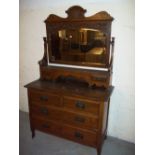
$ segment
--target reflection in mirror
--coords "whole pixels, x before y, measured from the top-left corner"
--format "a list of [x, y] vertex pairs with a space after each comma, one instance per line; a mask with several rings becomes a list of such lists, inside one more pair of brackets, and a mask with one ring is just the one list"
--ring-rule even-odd
[[91, 63], [104, 63], [104, 55], [106, 52], [106, 35], [102, 32], [98, 30], [94, 29], [85, 28], [81, 28], [79, 29], [67, 29], [59, 30], [56, 38], [52, 44], [52, 50], [53, 60], [57, 61], [55, 60], [66, 62], [72, 62]]

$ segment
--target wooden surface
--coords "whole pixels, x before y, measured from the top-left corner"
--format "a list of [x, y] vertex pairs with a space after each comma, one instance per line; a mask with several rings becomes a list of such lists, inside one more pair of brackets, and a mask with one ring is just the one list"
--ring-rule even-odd
[[[84, 14], [86, 10], [78, 6], [73, 6], [66, 11], [68, 18], [62, 18], [55, 15], [49, 15], [45, 22], [47, 30], [47, 37], [44, 37], [44, 54], [43, 59], [39, 61], [40, 73], [40, 78], [30, 83], [25, 86], [28, 90], [29, 113], [30, 121], [30, 126], [32, 133], [32, 139], [35, 135], [35, 130], [38, 130], [64, 138], [77, 142], [81, 144], [87, 145], [97, 148], [97, 154], [100, 155], [101, 153], [103, 139], [106, 138], [108, 121], [108, 114], [110, 101], [110, 97], [113, 91], [112, 80], [113, 53], [114, 47], [114, 38], [111, 43], [111, 23], [113, 19], [107, 12], [103, 11], [96, 14], [90, 17], [85, 17]], [[88, 28], [97, 29], [107, 34], [107, 39], [106, 46], [107, 50], [105, 56], [105, 63], [98, 63], [94, 64], [70, 62], [64, 62], [64, 64], [79, 65], [84, 65], [92, 67], [107, 67], [107, 71], [92, 70], [84, 69], [67, 68], [50, 66], [48, 64], [48, 54], [49, 56], [49, 61], [53, 61], [52, 53], [57, 51], [51, 51], [54, 45], [58, 49], [57, 44], [51, 44], [51, 39], [56, 39], [58, 30], [65, 29], [79, 28], [84, 27]], [[112, 46], [111, 59], [110, 56], [110, 43]]]
[[[36, 94], [39, 90], [42, 91], [38, 93], [52, 93], [52, 95], [58, 95], [62, 93], [65, 95], [71, 96], [72, 94], [75, 97], [81, 97], [81, 99], [94, 99], [96, 101], [108, 101], [109, 98], [112, 93], [114, 87], [112, 86], [106, 89], [102, 88], [98, 88], [94, 89], [87, 87], [85, 85], [77, 83], [59, 83], [58, 81], [58, 83], [45, 80], [37, 80], [35, 81], [30, 83], [24, 86], [27, 88], [30, 88], [35, 91], [37, 91]], [[90, 102], [92, 102], [91, 100]]]
[[41, 79], [46, 80], [55, 80], [60, 77], [67, 78], [65, 79], [72, 77], [70, 78], [74, 78], [80, 81], [86, 82], [90, 85], [89, 86], [97, 85], [95, 86], [102, 86], [106, 88], [108, 88], [110, 84], [110, 78], [112, 75], [112, 73], [108, 71], [98, 71], [82, 69], [66, 68], [62, 67], [44, 66], [40, 66], [40, 71]]
[[105, 106], [110, 97], [113, 90], [112, 86], [107, 89], [101, 88], [92, 89], [84, 84], [78, 85], [80, 84], [72, 83], [68, 84], [68, 83], [53, 82], [45, 80], [37, 80], [25, 86], [28, 90], [29, 101], [30, 119], [30, 124], [32, 132], [32, 138], [35, 134], [35, 130], [38, 130], [71, 140], [79, 143], [91, 146], [97, 148], [99, 154], [101, 149], [102, 139], [105, 135], [107, 126], [106, 120], [107, 116], [107, 106]]

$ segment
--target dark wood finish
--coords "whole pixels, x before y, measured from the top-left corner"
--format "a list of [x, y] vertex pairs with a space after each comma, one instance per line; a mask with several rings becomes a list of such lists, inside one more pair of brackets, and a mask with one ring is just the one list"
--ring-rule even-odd
[[[110, 48], [111, 40], [110, 42], [111, 30], [111, 22], [113, 21], [113, 17], [110, 16], [106, 11], [102, 11], [97, 13], [94, 15], [89, 17], [85, 17], [84, 15], [86, 11], [86, 10], [78, 6], [74, 6], [70, 8], [65, 12], [69, 15], [68, 16], [67, 18], [63, 18], [53, 14], [49, 15], [49, 17], [45, 20], [47, 31], [47, 43], [48, 49], [49, 61], [55, 63], [68, 64], [77, 65], [92, 66], [96, 66], [100, 67], [105, 66], [108, 68], [110, 67], [109, 58], [110, 60]], [[55, 58], [53, 60], [53, 56], [59, 56], [57, 55], [58, 51], [58, 42], [57, 44], [58, 36], [58, 32], [59, 30], [70, 29], [79, 29], [83, 27], [84, 28], [95, 29], [100, 30], [100, 31], [105, 33], [107, 37], [107, 41], [106, 46], [107, 51], [104, 58], [104, 61], [101, 66], [101, 64], [94, 64], [84, 63], [70, 62], [56, 61]]]
[[59, 135], [61, 134], [62, 128], [61, 124], [58, 123], [50, 120], [41, 118], [37, 116], [34, 116], [31, 118], [34, 125], [36, 129], [41, 131], [54, 134]]
[[64, 117], [63, 115], [64, 121], [67, 125], [68, 124], [73, 125], [73, 126], [82, 128], [89, 129], [95, 131], [98, 129], [98, 117], [93, 117], [87, 114], [87, 115], [85, 114], [84, 116], [83, 114], [68, 112], [69, 111], [65, 112], [64, 113]]
[[47, 58], [48, 60], [47, 53], [47, 41], [46, 37], [43, 38], [44, 42], [44, 55], [42, 59], [42, 60], [39, 61], [39, 64], [42, 66], [46, 66], [48, 62]]
[[30, 99], [32, 103], [33, 104], [37, 103], [37, 105], [46, 106], [53, 106], [58, 107], [62, 106], [62, 102], [61, 101], [62, 99], [58, 95], [45, 92], [38, 91], [34, 91], [32, 90], [30, 94]]
[[88, 70], [74, 69], [70, 68], [54, 67], [50, 66], [46, 67], [42, 66], [44, 67], [40, 67], [40, 72], [42, 81], [43, 80], [55, 80], [60, 77], [73, 77], [79, 80], [87, 82], [90, 86], [96, 85], [98, 86], [102, 86], [106, 88], [110, 85], [110, 79], [111, 73], [107, 71], [100, 71]]
[[24, 86], [27, 88], [28, 88], [29, 103], [31, 102], [30, 97], [30, 93], [33, 91], [39, 92], [44, 94], [45, 93], [55, 95], [55, 94], [59, 95], [59, 98], [62, 94], [65, 96], [76, 98], [77, 98], [80, 100], [89, 100], [89, 102], [95, 102], [96, 105], [97, 103], [100, 105], [99, 103], [102, 103], [108, 101], [111, 95], [114, 88], [113, 86], [108, 86], [110, 87], [106, 89], [102, 88], [97, 88], [93, 89], [85, 86], [74, 83], [69, 83], [71, 84], [65, 83], [53, 82], [45, 80], [36, 80]]
[[78, 128], [66, 126], [64, 126], [63, 129], [62, 133], [65, 138], [72, 140], [76, 142], [84, 144], [95, 147], [96, 146], [97, 136], [96, 132], [94, 132], [87, 130], [83, 130], [81, 127], [80, 129]]
[[61, 122], [63, 117], [62, 115], [62, 111], [58, 110], [59, 109], [54, 109], [50, 107], [46, 106], [42, 106], [35, 105], [31, 106], [32, 116], [33, 118], [33, 116], [37, 116], [41, 117], [45, 119], [53, 120]]
[[[39, 61], [40, 73], [40, 78], [37, 80], [30, 83], [25, 86], [28, 90], [29, 113], [30, 121], [30, 126], [32, 133], [32, 138], [35, 138], [35, 130], [39, 130], [43, 132], [55, 135], [82, 144], [91, 146], [97, 149], [97, 154], [100, 155], [102, 148], [102, 144], [107, 134], [108, 118], [108, 114], [110, 101], [110, 97], [114, 88], [112, 85], [112, 75], [114, 51], [114, 37], [111, 41], [111, 23], [113, 19], [107, 12], [103, 11], [89, 17], [84, 16], [86, 10], [78, 6], [73, 6], [66, 11], [68, 18], [62, 18], [52, 14], [45, 20], [47, 33], [47, 37], [44, 37], [44, 57]], [[99, 62], [93, 63], [84, 62], [86, 63], [67, 61], [53, 60], [53, 53], [58, 56], [60, 55], [57, 51], [59, 48], [57, 43], [55, 42], [57, 38], [56, 34], [59, 30], [66, 29], [70, 29], [75, 27], [76, 28], [84, 27], [92, 29], [97, 29], [105, 33], [107, 38], [106, 45], [106, 53], [104, 59], [104, 63]], [[105, 68], [106, 66], [106, 70], [96, 70], [58, 67], [48, 65], [49, 61], [53, 63], [66, 64]], [[51, 39], [53, 39], [53, 43], [51, 46]], [[109, 50], [111, 45], [111, 51]], [[55, 50], [52, 50], [54, 46]]]
[[94, 101], [93, 102], [90, 100], [86, 100], [73, 97], [64, 97], [63, 100], [63, 104], [65, 109], [70, 109], [68, 110], [74, 111], [78, 113], [78, 112], [92, 114], [96, 116], [98, 116], [99, 110], [99, 103]]
[[[34, 131], [35, 129], [69, 139], [79, 143], [95, 147], [97, 148], [98, 152], [101, 148], [102, 141], [105, 136], [107, 125], [106, 121], [107, 119], [107, 114], [108, 108], [107, 103], [109, 106], [109, 99], [113, 90], [112, 86], [107, 89], [94, 89], [87, 87], [74, 84], [68, 84], [46, 81], [42, 80], [38, 80], [24, 86], [28, 88], [29, 99], [30, 119], [30, 124], [32, 132], [32, 136], [34, 137], [35, 133]], [[40, 96], [47, 96], [42, 98], [40, 101]], [[58, 128], [58, 130], [55, 129]]]

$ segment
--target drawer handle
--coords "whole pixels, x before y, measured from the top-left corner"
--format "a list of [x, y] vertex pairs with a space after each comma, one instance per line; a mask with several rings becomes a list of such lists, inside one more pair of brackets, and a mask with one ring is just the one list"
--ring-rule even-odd
[[42, 127], [45, 128], [49, 128], [49, 125], [45, 124], [43, 124]]
[[48, 97], [46, 96], [40, 96], [40, 100], [43, 101], [48, 101]]
[[85, 122], [85, 118], [77, 116], [75, 118], [76, 123], [77, 122], [84, 123]]
[[80, 101], [76, 101], [76, 107], [80, 109], [85, 109], [85, 104], [84, 103]]
[[40, 111], [42, 114], [47, 115], [48, 115], [48, 110], [45, 108], [41, 108]]
[[75, 132], [74, 135], [75, 137], [79, 139], [83, 139], [83, 135], [79, 132]]

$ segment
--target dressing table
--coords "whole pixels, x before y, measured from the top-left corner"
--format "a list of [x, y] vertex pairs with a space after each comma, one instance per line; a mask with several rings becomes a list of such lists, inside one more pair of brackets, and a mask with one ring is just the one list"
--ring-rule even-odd
[[43, 57], [39, 62], [40, 74], [40, 78], [26, 85], [28, 94], [29, 110], [30, 126], [33, 138], [35, 135], [35, 130], [37, 130], [67, 139], [75, 142], [93, 147], [97, 149], [97, 154], [100, 155], [103, 141], [106, 140], [108, 120], [108, 113], [110, 102], [110, 97], [114, 88], [112, 84], [113, 57], [114, 53], [114, 38], [111, 38], [111, 24], [114, 18], [104, 11], [99, 12], [94, 15], [87, 17], [85, 17], [86, 10], [79, 6], [74, 6], [69, 8], [66, 12], [68, 16], [65, 18], [52, 14], [45, 20], [47, 36], [43, 38], [44, 42], [44, 53]]

